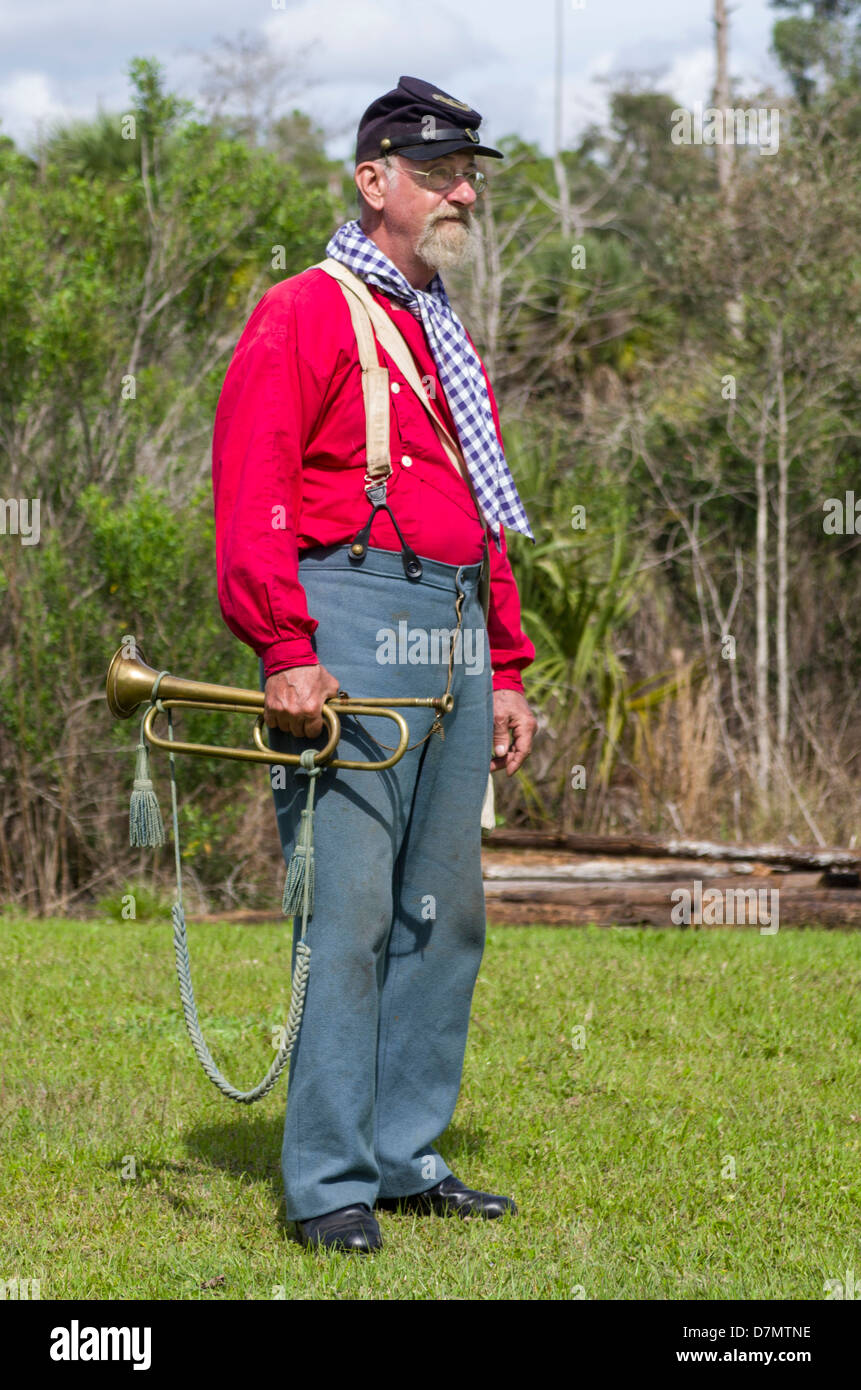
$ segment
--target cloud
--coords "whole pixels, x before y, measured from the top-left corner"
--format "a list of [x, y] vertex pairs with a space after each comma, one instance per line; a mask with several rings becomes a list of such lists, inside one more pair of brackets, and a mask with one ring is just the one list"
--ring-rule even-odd
[[[299, 103], [330, 133], [328, 148], [335, 157], [350, 157], [359, 117], [373, 100], [396, 85], [402, 73], [432, 81], [457, 97], [477, 104], [476, 73], [484, 74], [491, 63], [504, 63], [504, 54], [485, 33], [479, 34], [462, 12], [449, 10], [444, 3], [414, 3], [406, 8], [395, 0], [355, 0], [346, 6], [343, 0], [302, 0], [298, 5], [274, 12], [261, 27], [274, 53], [282, 53], [286, 66], [298, 62], [301, 72], [312, 84]], [[489, 121], [482, 127], [487, 139], [492, 137]]]
[[0, 86], [0, 131], [20, 143], [31, 136], [38, 126], [74, 114], [55, 96], [51, 81], [45, 73], [36, 71], [17, 71]]
[[375, 94], [395, 85], [400, 73], [412, 73], [417, 61], [422, 72], [441, 79], [496, 56], [486, 37], [479, 37], [460, 13], [451, 12], [443, 4], [413, 4], [408, 10], [390, 0], [358, 0], [345, 6], [342, 0], [305, 0], [299, 6], [274, 13], [262, 27], [274, 49], [291, 55], [307, 45], [313, 45], [308, 62], [309, 73], [325, 83], [356, 83], [357, 73]]
[[690, 107], [697, 101], [710, 103], [715, 79], [715, 64], [714, 51], [709, 47], [703, 46], [676, 55], [665, 72], [657, 81], [657, 89], [675, 98], [685, 107]]

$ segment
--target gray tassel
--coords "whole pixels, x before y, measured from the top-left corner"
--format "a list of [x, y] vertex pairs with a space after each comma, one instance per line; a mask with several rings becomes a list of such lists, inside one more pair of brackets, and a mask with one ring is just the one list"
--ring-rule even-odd
[[301, 824], [299, 840], [293, 851], [288, 866], [282, 901], [282, 910], [287, 917], [302, 914], [304, 902], [305, 881], [306, 875], [309, 881], [308, 892], [308, 917], [312, 914], [313, 909], [315, 877], [314, 860], [314, 851], [310, 818], [314, 814], [306, 809], [301, 812]]
[[282, 900], [282, 908], [285, 916], [296, 916], [304, 914], [306, 880], [308, 896], [307, 917], [311, 916], [313, 910], [315, 879], [313, 829], [315, 783], [321, 769], [314, 764], [315, 752], [312, 748], [303, 752], [301, 756], [301, 770], [309, 777], [306, 807], [302, 812], [297, 842], [289, 861]]
[[165, 843], [163, 820], [150, 776], [149, 757], [145, 740], [142, 733], [137, 749], [135, 776], [130, 806], [130, 846], [135, 847], [158, 847]]

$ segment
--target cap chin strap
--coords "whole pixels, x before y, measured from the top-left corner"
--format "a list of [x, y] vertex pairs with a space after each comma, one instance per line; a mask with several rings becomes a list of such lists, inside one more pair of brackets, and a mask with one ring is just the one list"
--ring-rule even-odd
[[460, 141], [465, 149], [481, 144], [481, 136], [474, 129], [461, 127], [440, 127], [434, 123], [432, 135], [423, 135], [417, 139], [413, 136], [403, 138], [399, 144], [395, 144], [390, 138], [383, 138], [380, 142], [381, 155], [398, 153], [399, 149], [427, 146], [455, 139]]

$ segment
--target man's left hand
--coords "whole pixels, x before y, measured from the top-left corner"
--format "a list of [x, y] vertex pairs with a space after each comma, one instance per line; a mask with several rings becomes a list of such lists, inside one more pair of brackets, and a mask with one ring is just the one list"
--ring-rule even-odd
[[521, 765], [529, 753], [538, 722], [522, 693], [511, 690], [493, 691], [493, 708], [494, 712], [493, 731], [494, 756], [489, 764], [491, 772], [505, 768], [508, 776], [512, 776]]

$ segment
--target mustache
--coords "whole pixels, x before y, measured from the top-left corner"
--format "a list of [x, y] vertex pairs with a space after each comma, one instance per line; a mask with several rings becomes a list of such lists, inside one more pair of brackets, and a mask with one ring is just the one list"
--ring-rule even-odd
[[465, 209], [463, 213], [445, 213], [439, 212], [432, 214], [427, 226], [431, 227], [442, 221], [449, 220], [456, 221], [467, 227], [471, 226], [473, 219], [470, 209]]

